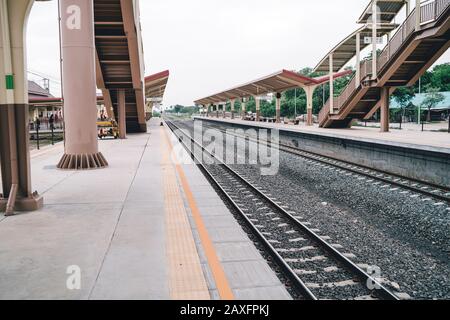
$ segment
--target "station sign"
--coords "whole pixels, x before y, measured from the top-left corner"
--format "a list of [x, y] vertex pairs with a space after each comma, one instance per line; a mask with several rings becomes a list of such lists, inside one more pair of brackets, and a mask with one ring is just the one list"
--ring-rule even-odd
[[[364, 37], [364, 44], [372, 44], [372, 37]], [[376, 40], [377, 44], [383, 44], [383, 37], [377, 37]]]

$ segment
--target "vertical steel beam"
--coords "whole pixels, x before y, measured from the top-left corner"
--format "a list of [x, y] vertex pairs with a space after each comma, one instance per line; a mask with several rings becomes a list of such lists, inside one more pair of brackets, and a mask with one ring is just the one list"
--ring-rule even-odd
[[390, 92], [389, 87], [382, 87], [381, 90], [381, 114], [380, 131], [383, 132], [389, 132], [389, 110], [390, 96]]
[[378, 11], [377, 0], [373, 0], [372, 9], [372, 79], [375, 80], [377, 79], [377, 37], [378, 29], [377, 31], [378, 25]]
[[119, 130], [119, 138], [122, 139], [126, 139], [126, 101], [125, 90], [120, 88], [117, 92], [118, 110]]
[[360, 59], [361, 59], [360, 55], [361, 49], [361, 36], [359, 32], [356, 35], [356, 65], [355, 86], [357, 87], [359, 86], [361, 81], [360, 77], [361, 73], [361, 64]]
[[420, 6], [421, 0], [416, 0], [415, 9], [415, 31], [419, 31], [420, 30], [421, 16], [421, 8]]
[[330, 101], [330, 114], [334, 113], [334, 73], [333, 69], [334, 69], [333, 57], [333, 53], [330, 53], [329, 58], [329, 89], [330, 93], [329, 97]]

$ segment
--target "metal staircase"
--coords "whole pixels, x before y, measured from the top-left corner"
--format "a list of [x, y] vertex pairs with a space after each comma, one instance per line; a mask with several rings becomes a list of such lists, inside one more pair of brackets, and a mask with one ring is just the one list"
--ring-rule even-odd
[[420, 7], [420, 26], [416, 31], [416, 10], [413, 10], [377, 58], [377, 77], [373, 79], [372, 60], [361, 61], [361, 71], [360, 82], [356, 84], [356, 77], [353, 78], [339, 96], [333, 98], [333, 111], [330, 113], [330, 99], [324, 106], [319, 114], [319, 126], [327, 128], [343, 128], [351, 126], [352, 119], [369, 119], [380, 107], [381, 88], [388, 87], [392, 93], [396, 87], [405, 86], [412, 86], [450, 46], [449, 18], [450, 0], [434, 0]]

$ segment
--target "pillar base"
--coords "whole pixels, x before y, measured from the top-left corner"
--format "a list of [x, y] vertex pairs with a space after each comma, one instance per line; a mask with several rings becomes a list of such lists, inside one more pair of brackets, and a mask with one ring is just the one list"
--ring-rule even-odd
[[[39, 195], [35, 192], [29, 197], [17, 197], [14, 208], [14, 211], [25, 212], [34, 211], [38, 210], [42, 208], [44, 203], [43, 201], [43, 197]], [[0, 212], [5, 212], [8, 200], [7, 198], [2, 198], [4, 197], [0, 196]]]
[[260, 112], [258, 109], [256, 112], [256, 120], [255, 118], [256, 122], [258, 122], [260, 121]]
[[94, 154], [76, 154], [78, 155], [73, 154], [69, 155], [70, 154], [64, 154], [57, 166], [57, 168], [65, 170], [81, 170], [98, 169], [107, 167], [108, 163], [104, 157], [101, 152]]

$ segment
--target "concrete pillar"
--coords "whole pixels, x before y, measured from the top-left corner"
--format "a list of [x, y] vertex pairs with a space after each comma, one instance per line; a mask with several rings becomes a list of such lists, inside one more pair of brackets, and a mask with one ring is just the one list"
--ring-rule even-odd
[[309, 87], [305, 87], [306, 96], [307, 100], [307, 123], [306, 121], [307, 126], [312, 126], [313, 124], [313, 94], [316, 87], [317, 86], [307, 86]]
[[219, 105], [214, 105], [215, 112], [216, 114], [216, 118], [219, 118]]
[[333, 69], [334, 67], [333, 58], [333, 54], [332, 52], [329, 56], [329, 86], [330, 96], [330, 113], [331, 115], [334, 111], [334, 73]]
[[94, 35], [94, 16], [92, 0], [60, 0], [61, 26], [62, 69], [63, 83], [65, 128], [65, 152], [57, 167], [61, 169], [90, 169], [106, 167], [108, 163], [98, 149], [98, 142], [96, 121], [97, 119], [96, 98], [96, 69]]
[[257, 96], [255, 96], [254, 99], [255, 99], [256, 111], [256, 122], [259, 122], [260, 120], [260, 98]]
[[377, 78], [377, 37], [378, 13], [377, 0], [374, 0], [372, 6], [372, 79], [376, 80]]
[[231, 99], [230, 101], [231, 111], [231, 119], [234, 119], [235, 117], [235, 99]]
[[416, 16], [415, 23], [415, 30], [418, 31], [420, 30], [421, 17], [421, 13], [420, 4], [421, 0], [416, 0], [415, 9], [415, 18]]
[[222, 114], [223, 118], [226, 118], [226, 104], [225, 102], [222, 106]]
[[280, 116], [281, 118], [281, 93], [276, 93], [276, 123], [280, 123], [281, 121]]
[[384, 87], [382, 88], [381, 89], [381, 107], [380, 105], [381, 112], [380, 131], [383, 132], [389, 132], [389, 106], [390, 100], [389, 87]]
[[360, 80], [361, 70], [360, 54], [361, 50], [361, 37], [359, 31], [356, 35], [356, 65], [355, 86], [357, 87], [360, 85], [361, 79]]
[[118, 90], [117, 91], [118, 111], [118, 118], [119, 124], [118, 122], [119, 130], [119, 138], [122, 139], [126, 139], [126, 101], [125, 90], [121, 89], [120, 89]]
[[16, 211], [30, 211], [40, 209], [43, 205], [43, 199], [37, 193], [32, 191], [29, 145], [29, 115], [26, 49], [26, 23], [33, 1], [27, 0], [0, 0], [0, 158], [2, 189], [0, 196], [0, 211], [10, 216]]
[[407, 0], [406, 3], [406, 16], [407, 18], [410, 13], [410, 0]]
[[244, 98], [242, 98], [241, 103], [241, 115], [243, 121], [245, 119], [246, 111], [246, 99]]

